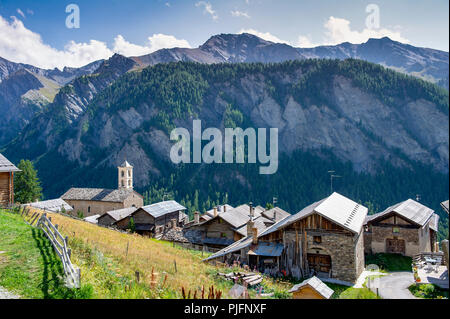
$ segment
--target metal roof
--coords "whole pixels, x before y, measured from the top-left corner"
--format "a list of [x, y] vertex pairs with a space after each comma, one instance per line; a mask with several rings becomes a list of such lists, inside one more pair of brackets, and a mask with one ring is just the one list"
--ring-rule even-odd
[[438, 215], [434, 213], [433, 213], [432, 217], [430, 221], [429, 227], [433, 230], [437, 232], [438, 232], [439, 215]]
[[69, 212], [73, 210], [72, 206], [71, 206], [62, 199], [58, 198], [59, 199], [55, 199], [29, 203], [22, 205], [23, 206], [30, 206], [34, 208], [40, 209], [52, 212], [61, 212], [63, 206], [67, 212]]
[[394, 212], [408, 220], [418, 225], [423, 226], [429, 221], [433, 214], [434, 210], [427, 207], [418, 202], [411, 199], [398, 203], [389, 207], [382, 212], [369, 216], [368, 221], [372, 221], [376, 219], [380, 218], [392, 212]]
[[[269, 227], [273, 225], [273, 221], [265, 217], [261, 216], [259, 216], [253, 220], [254, 222], [254, 229], [255, 227], [258, 231], [258, 235], [264, 231]], [[238, 228], [236, 228], [233, 230], [245, 237], [248, 235], [247, 232], [247, 226], [249, 219], [246, 224], [243, 225]]]
[[120, 220], [130, 215], [138, 209], [139, 208], [133, 207], [129, 207], [127, 208], [120, 209], [116, 210], [108, 211], [103, 215], [102, 216], [106, 215], [106, 214], [110, 216], [116, 221]]
[[318, 278], [315, 276], [312, 277], [306, 280], [301, 283], [294, 286], [288, 291], [291, 292], [291, 293], [302, 289], [303, 287], [308, 286], [315, 290], [321, 295], [325, 298], [328, 299], [333, 295], [334, 291], [330, 288]]
[[343, 196], [335, 192], [328, 197], [309, 205], [296, 214], [291, 215], [268, 228], [258, 236], [260, 237], [268, 234], [283, 228], [314, 213], [316, 213], [330, 220], [346, 229], [355, 233], [359, 233], [367, 215], [367, 208]]
[[0, 153], [0, 172], [16, 172], [21, 171], [13, 164], [5, 157]]
[[252, 243], [252, 238], [250, 237], [246, 237], [239, 240], [217, 252], [202, 261], [207, 261], [213, 259], [232, 253], [240, 250], [251, 245]]
[[[231, 225], [236, 228], [238, 228], [247, 223], [250, 219], [250, 206], [249, 206], [245, 204], [230, 210], [226, 209], [228, 210], [219, 214], [220, 217]], [[254, 212], [254, 218], [256, 218], [260, 216], [262, 212], [262, 210], [257, 207], [255, 207]]]
[[97, 214], [95, 215], [89, 216], [85, 218], [84, 217], [84, 221], [95, 224], [98, 224], [98, 218], [102, 215]]
[[449, 213], [449, 200], [442, 202], [441, 205], [444, 210], [448, 213]]
[[175, 201], [171, 200], [169, 201], [160, 202], [149, 205], [142, 207], [142, 209], [155, 218], [171, 213], [178, 211], [186, 210], [186, 208]]
[[275, 257], [280, 256], [283, 250], [283, 245], [279, 243], [271, 243], [261, 242], [256, 245], [252, 245], [248, 253], [250, 255], [264, 256], [271, 257]]
[[130, 195], [135, 194], [141, 197], [143, 197], [132, 189], [114, 189], [92, 188], [70, 188], [66, 193], [61, 196], [64, 200], [87, 200], [92, 201], [115, 202], [122, 202], [126, 200]]

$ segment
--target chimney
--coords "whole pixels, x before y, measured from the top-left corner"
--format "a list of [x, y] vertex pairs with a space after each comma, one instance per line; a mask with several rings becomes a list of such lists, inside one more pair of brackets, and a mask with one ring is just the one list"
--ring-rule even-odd
[[226, 205], [227, 204], [223, 205], [223, 211], [226, 212]]
[[221, 206], [219, 205], [217, 206], [218, 212], [221, 212]]
[[251, 201], [249, 204], [249, 211], [251, 219], [252, 219], [254, 215], [254, 211]]
[[217, 207], [214, 207], [214, 217], [217, 217], [218, 213], [217, 211]]
[[255, 227], [254, 226], [252, 233], [253, 238], [252, 243], [255, 245], [259, 244], [258, 243], [258, 229]]
[[254, 222], [252, 217], [247, 223], [247, 236], [252, 236], [253, 234], [254, 226]]
[[200, 215], [198, 211], [194, 212], [194, 223], [197, 224], [199, 223], [199, 218], [200, 218], [199, 214]]

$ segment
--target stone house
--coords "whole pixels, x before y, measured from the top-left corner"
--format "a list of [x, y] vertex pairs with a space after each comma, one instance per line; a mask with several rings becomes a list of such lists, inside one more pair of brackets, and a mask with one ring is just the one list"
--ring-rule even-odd
[[14, 173], [20, 171], [16, 166], [12, 164], [9, 160], [0, 153], [0, 207], [6, 207], [14, 204]]
[[367, 208], [337, 193], [333, 194], [306, 207], [296, 214], [283, 219], [260, 233], [254, 227], [247, 236], [204, 260], [220, 259], [224, 262], [233, 262], [237, 260], [270, 275], [278, 274], [291, 275], [297, 278], [306, 278], [314, 274], [320, 277], [327, 277], [354, 283], [364, 269], [364, 247], [363, 224], [368, 212]]
[[385, 253], [396, 253], [411, 257], [422, 252], [431, 252], [436, 250], [437, 237], [439, 216], [431, 209], [411, 199], [409, 199], [387, 208], [382, 212], [367, 217], [365, 223], [365, 230], [364, 237], [366, 254]]
[[252, 224], [251, 228], [255, 227], [261, 232], [278, 221], [291, 215], [278, 207], [266, 211], [262, 206], [253, 207], [245, 204], [234, 208], [228, 205], [220, 205], [205, 213], [202, 220], [198, 213], [194, 213], [194, 221], [186, 225], [184, 232], [186, 237], [191, 243], [205, 246], [213, 248], [223, 248], [242, 238], [247, 237], [248, 227], [250, 220]]
[[166, 232], [173, 228], [182, 227], [185, 216], [184, 211], [186, 208], [173, 200], [166, 201], [144, 206], [136, 210], [131, 214], [113, 223], [112, 226], [116, 227], [123, 230], [128, 229], [132, 217], [135, 224], [135, 229], [138, 234], [144, 235], [160, 239]]
[[133, 168], [126, 160], [122, 165], [118, 167], [118, 189], [90, 188], [72, 188], [60, 197], [64, 200], [73, 208], [73, 214], [77, 216], [78, 212], [83, 212], [83, 217], [87, 217], [95, 215], [102, 215], [109, 211], [111, 211], [133, 207], [138, 208], [143, 206], [143, 196], [133, 190]]
[[60, 197], [65, 201], [73, 208], [73, 214], [76, 215], [80, 212], [82, 212], [84, 217], [92, 216], [97, 214], [101, 215], [109, 211], [132, 207], [138, 208], [143, 206], [143, 196], [131, 189], [114, 189], [116, 190], [99, 188], [72, 188]]

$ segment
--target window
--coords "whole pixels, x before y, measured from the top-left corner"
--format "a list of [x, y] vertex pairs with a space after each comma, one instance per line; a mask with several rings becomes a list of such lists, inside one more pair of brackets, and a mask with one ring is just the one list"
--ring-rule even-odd
[[316, 243], [322, 243], [322, 239], [321, 236], [313, 236], [313, 242]]
[[398, 227], [394, 227], [393, 229], [393, 233], [400, 233], [400, 229]]
[[91, 209], [90, 210], [90, 206], [88, 206], [88, 213], [90, 213]]
[[131, 186], [131, 180], [128, 181], [128, 186]]
[[131, 172], [132, 171], [128, 170], [128, 177], [131, 177]]
[[122, 171], [121, 174], [122, 177], [124, 177], [124, 171]]
[[226, 238], [226, 233], [221, 233], [221, 237], [224, 238]]

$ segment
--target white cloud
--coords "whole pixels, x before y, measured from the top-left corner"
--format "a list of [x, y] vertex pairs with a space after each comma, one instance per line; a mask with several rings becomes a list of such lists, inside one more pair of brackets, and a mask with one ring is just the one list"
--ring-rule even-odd
[[324, 25], [325, 30], [323, 39], [322, 39], [321, 43], [313, 43], [310, 37], [301, 35], [298, 39], [297, 46], [304, 47], [312, 47], [320, 45], [335, 45], [344, 42], [348, 42], [356, 44], [367, 42], [368, 39], [373, 38], [389, 37], [393, 40], [408, 44], [410, 41], [402, 36], [398, 27], [397, 30], [392, 30], [387, 28], [371, 29], [366, 28], [361, 31], [352, 30], [350, 26], [350, 21], [340, 18], [330, 16]]
[[260, 32], [254, 29], [241, 29], [239, 33], [241, 34], [243, 33], [247, 33], [255, 35], [267, 41], [269, 41], [277, 43], [281, 43], [290, 44], [288, 41], [284, 40], [283, 40], [272, 34], [268, 32], [264, 33], [265, 32]]
[[97, 60], [110, 58], [115, 52], [127, 56], [137, 56], [147, 54], [163, 48], [184, 47], [190, 47], [189, 43], [185, 40], [175, 38], [174, 36], [161, 34], [154, 34], [148, 38], [148, 43], [142, 46], [131, 43], [125, 40], [123, 36], [119, 35], [114, 39], [114, 44], [112, 49], [108, 48], [105, 42], [94, 40], [83, 43], [79, 43], [71, 41], [61, 50], [56, 49], [44, 43], [40, 35], [26, 28], [22, 22], [15, 17], [10, 21], [6, 20], [0, 15], [0, 56], [13, 62], [30, 64], [38, 67], [51, 69], [57, 67], [61, 69], [65, 66], [76, 67], [80, 67]]
[[210, 14], [213, 20], [217, 20], [218, 18], [218, 16], [216, 12], [212, 7], [211, 3], [204, 1], [199, 1], [194, 5], [197, 7], [204, 7], [204, 13]]
[[26, 18], [24, 13], [23, 12], [19, 7], [17, 10], [17, 13], [23, 17], [24, 18]]
[[161, 49], [166, 48], [172, 48], [176, 47], [191, 48], [189, 42], [183, 39], [178, 39], [171, 35], [157, 34], [152, 34], [154, 35], [148, 38], [148, 45], [144, 46], [133, 44], [125, 40], [122, 35], [118, 35], [114, 40], [114, 47], [113, 51], [120, 54], [127, 56], [136, 56], [148, 54]]
[[171, 4], [168, 2], [165, 3], [165, 4], [167, 7], [171, 7]]
[[243, 12], [237, 10], [235, 11], [231, 11], [231, 15], [234, 17], [244, 17], [249, 19], [251, 17], [247, 14], [249, 13]]

